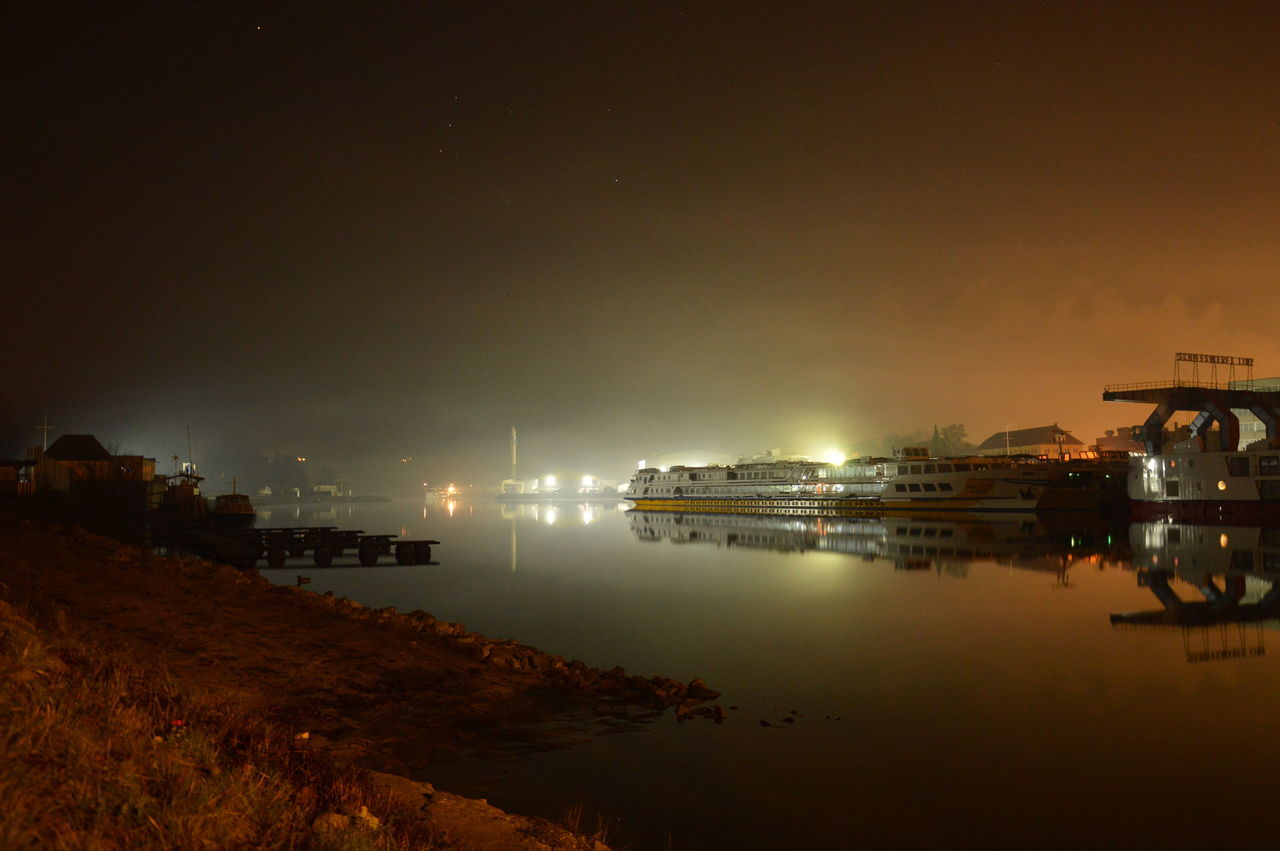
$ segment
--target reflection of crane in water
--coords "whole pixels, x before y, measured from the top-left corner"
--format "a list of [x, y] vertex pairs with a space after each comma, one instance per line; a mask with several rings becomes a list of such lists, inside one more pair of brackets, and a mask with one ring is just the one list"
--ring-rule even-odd
[[1138, 585], [1148, 587], [1163, 607], [1159, 610], [1111, 615], [1111, 624], [1119, 626], [1174, 626], [1182, 628], [1185, 657], [1189, 663], [1244, 658], [1264, 655], [1262, 622], [1280, 617], [1280, 585], [1271, 578], [1258, 578], [1270, 587], [1256, 602], [1245, 603], [1246, 576], [1242, 574], [1226, 574], [1221, 586], [1212, 574], [1205, 574], [1193, 584], [1203, 597], [1202, 601], [1184, 601], [1169, 584], [1174, 572], [1168, 570], [1139, 570]]

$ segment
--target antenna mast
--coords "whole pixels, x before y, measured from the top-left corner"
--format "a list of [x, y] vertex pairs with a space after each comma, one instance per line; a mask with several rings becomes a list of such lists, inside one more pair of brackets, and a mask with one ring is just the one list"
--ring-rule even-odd
[[53, 427], [48, 424], [47, 412], [45, 412], [43, 425], [35, 427], [38, 430], [42, 430], [43, 434], [43, 446], [42, 451], [47, 451], [48, 442], [47, 439], [49, 430]]
[[517, 470], [517, 432], [514, 426], [511, 429], [511, 479], [515, 481]]

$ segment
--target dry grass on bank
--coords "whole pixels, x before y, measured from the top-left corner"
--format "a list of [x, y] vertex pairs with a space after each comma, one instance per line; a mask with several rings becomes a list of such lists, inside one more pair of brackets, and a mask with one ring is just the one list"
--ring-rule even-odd
[[[0, 848], [431, 848], [433, 836], [412, 810], [397, 807], [356, 770], [335, 766], [306, 740], [252, 717], [233, 703], [213, 695], [198, 693], [147, 666], [113, 655], [75, 636], [56, 613], [41, 619], [0, 600], [0, 802]], [[346, 825], [326, 834], [314, 831], [313, 823], [325, 813], [347, 813]], [[371, 810], [378, 819], [361, 817]]]

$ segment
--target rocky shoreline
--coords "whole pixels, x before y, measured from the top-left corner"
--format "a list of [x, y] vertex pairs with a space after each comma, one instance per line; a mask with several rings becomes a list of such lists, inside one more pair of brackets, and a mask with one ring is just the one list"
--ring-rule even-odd
[[[0, 596], [14, 603], [59, 611], [90, 639], [127, 653], [150, 658], [177, 676], [237, 698], [335, 757], [373, 771], [426, 812], [468, 814], [449, 831], [451, 847], [504, 847], [504, 842], [466, 838], [470, 829], [486, 836], [502, 822], [526, 837], [538, 819], [502, 813], [486, 803], [447, 794], [399, 775], [430, 776], [430, 764], [464, 756], [504, 755], [580, 742], [618, 723], [637, 723], [673, 708], [678, 720], [724, 720], [717, 693], [697, 678], [687, 683], [659, 676], [635, 676], [618, 667], [605, 671], [510, 640], [490, 638], [421, 611], [404, 613], [298, 587], [273, 585], [257, 573], [179, 556], [160, 556], [70, 527], [46, 526], [9, 515], [0, 519]], [[582, 847], [580, 837], [557, 844], [548, 823], [530, 848]]]
[[678, 719], [707, 718], [721, 723], [726, 716], [722, 705], [707, 703], [719, 697], [720, 693], [708, 688], [703, 680], [696, 678], [687, 683], [659, 676], [646, 677], [628, 674], [621, 666], [605, 671], [589, 667], [579, 659], [570, 660], [509, 639], [492, 639], [481, 634], [467, 631], [462, 623], [442, 621], [422, 610], [402, 614], [394, 607], [371, 609], [347, 598], [334, 596], [332, 591], [316, 596], [302, 587], [273, 586], [273, 590], [298, 593], [306, 602], [345, 611], [348, 617], [368, 620], [409, 632], [425, 633], [452, 640], [455, 645], [481, 660], [510, 670], [539, 672], [554, 678], [570, 687], [629, 703], [660, 709], [674, 708]]

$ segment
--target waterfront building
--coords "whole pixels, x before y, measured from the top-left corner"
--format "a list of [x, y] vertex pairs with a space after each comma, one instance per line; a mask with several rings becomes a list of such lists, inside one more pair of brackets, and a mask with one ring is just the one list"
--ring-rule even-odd
[[[1264, 423], [1250, 411], [1242, 409], [1231, 409], [1239, 420], [1239, 440], [1237, 449], [1242, 450], [1251, 444], [1266, 437], [1266, 428]], [[1242, 381], [1232, 381], [1227, 384], [1230, 389], [1265, 391], [1275, 391], [1280, 390], [1280, 376], [1271, 378], [1253, 379]]]
[[33, 446], [28, 455], [34, 466], [33, 484], [37, 491], [69, 492], [76, 483], [106, 482], [110, 481], [149, 482], [155, 479], [155, 460], [138, 455], [113, 455], [92, 435], [64, 434], [46, 449]]
[[1133, 427], [1125, 426], [1114, 429], [1107, 429], [1104, 435], [1095, 439], [1095, 443], [1099, 452], [1111, 452], [1142, 453], [1146, 451], [1141, 443], [1133, 438]]
[[1052, 458], [1063, 458], [1076, 457], [1087, 448], [1080, 440], [1054, 423], [1046, 426], [1000, 431], [993, 434], [977, 447], [977, 454], [985, 456], [1014, 455], [1046, 456]]

